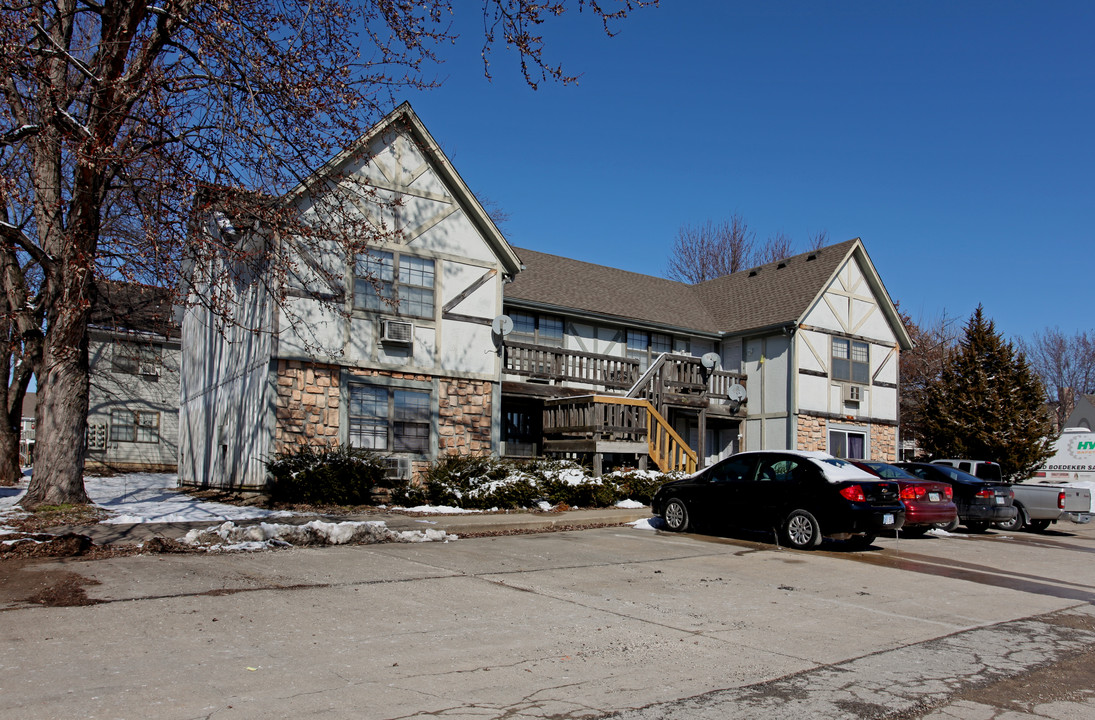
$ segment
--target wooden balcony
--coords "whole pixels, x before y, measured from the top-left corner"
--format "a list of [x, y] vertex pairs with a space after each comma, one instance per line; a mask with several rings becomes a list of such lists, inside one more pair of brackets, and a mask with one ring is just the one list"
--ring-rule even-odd
[[638, 360], [517, 342], [506, 342], [505, 347], [503, 373], [559, 382], [587, 383], [608, 389], [623, 390], [629, 389], [640, 376]]
[[591, 453], [595, 455], [595, 474], [600, 475], [599, 458], [601, 454], [621, 454], [648, 455], [663, 472], [677, 471], [694, 472], [697, 465], [697, 455], [647, 400], [612, 396], [587, 395], [545, 401], [543, 423], [544, 449], [549, 452]]
[[700, 358], [687, 355], [665, 354], [659, 357], [645, 373], [640, 372], [640, 363], [633, 359], [517, 342], [506, 342], [503, 373], [557, 383], [581, 383], [610, 391], [624, 391], [628, 396], [647, 399], [662, 414], [668, 406], [707, 408], [718, 413], [732, 415], [738, 413], [739, 405], [731, 399], [730, 389], [734, 384], [744, 386], [746, 378], [741, 373], [703, 368]]

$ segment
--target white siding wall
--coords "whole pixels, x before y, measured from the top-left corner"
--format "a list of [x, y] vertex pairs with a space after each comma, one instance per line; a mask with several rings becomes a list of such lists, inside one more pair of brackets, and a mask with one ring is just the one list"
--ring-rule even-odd
[[[89, 346], [90, 366], [89, 426], [106, 426], [106, 447], [89, 449], [88, 460], [131, 469], [162, 467], [174, 467], [178, 459], [178, 419], [181, 351], [178, 339], [172, 340], [139, 334], [121, 335], [92, 330], [92, 338]], [[140, 442], [121, 440], [110, 435], [111, 411], [159, 413], [158, 441], [154, 442]], [[160, 348], [160, 361], [154, 374], [119, 372], [112, 364], [115, 342], [150, 344]]]
[[272, 455], [274, 407], [273, 377], [270, 370], [271, 348], [270, 304], [257, 291], [240, 298], [237, 315], [240, 325], [247, 328], [264, 328], [259, 332], [251, 332], [240, 327], [222, 327], [203, 309], [193, 307], [185, 313], [182, 326], [184, 360], [182, 365], [179, 440], [179, 483], [187, 485], [222, 487], [263, 487], [266, 475], [264, 460]]

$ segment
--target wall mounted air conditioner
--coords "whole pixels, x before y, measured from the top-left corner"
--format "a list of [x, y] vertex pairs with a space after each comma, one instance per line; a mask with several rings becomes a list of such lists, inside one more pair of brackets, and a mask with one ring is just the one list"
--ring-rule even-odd
[[843, 402], [856, 403], [862, 402], [864, 387], [860, 385], [855, 385], [847, 384], [843, 386]]
[[385, 320], [382, 323], [382, 334], [381, 338], [382, 342], [404, 344], [411, 344], [413, 341], [413, 332], [414, 328], [413, 323], [403, 321]]
[[410, 458], [385, 458], [384, 463], [386, 467], [385, 477], [389, 479], [410, 479], [412, 471], [412, 464]]

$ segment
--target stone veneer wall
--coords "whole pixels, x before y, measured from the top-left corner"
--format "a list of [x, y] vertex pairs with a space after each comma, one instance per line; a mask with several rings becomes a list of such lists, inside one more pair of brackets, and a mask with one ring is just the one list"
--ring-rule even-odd
[[[314, 365], [299, 361], [281, 360], [278, 364], [277, 399], [276, 451], [281, 452], [298, 445], [336, 445], [340, 443], [339, 410], [340, 394], [339, 379], [341, 367], [333, 365]], [[439, 382], [438, 454], [485, 455], [492, 451], [492, 382], [442, 378]], [[434, 378], [426, 375], [375, 370], [350, 369], [351, 375], [362, 378], [381, 377], [427, 382]], [[414, 461], [413, 470], [416, 475], [427, 467], [428, 462]]]
[[[888, 462], [896, 462], [896, 426], [879, 423], [860, 423], [842, 420], [839, 424], [869, 431], [870, 441], [870, 459]], [[828, 452], [827, 434], [828, 421], [824, 418], [800, 413], [797, 418], [797, 450]]]
[[318, 365], [289, 360], [279, 360], [276, 388], [276, 408], [275, 451], [281, 453], [298, 446], [307, 445], [339, 445], [339, 405], [340, 401], [339, 378], [340, 367], [333, 365]]

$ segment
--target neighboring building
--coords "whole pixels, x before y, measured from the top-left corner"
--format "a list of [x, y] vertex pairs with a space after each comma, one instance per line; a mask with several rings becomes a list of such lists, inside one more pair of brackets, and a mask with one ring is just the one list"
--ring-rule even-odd
[[89, 395], [87, 468], [92, 471], [98, 470], [174, 472], [178, 461], [178, 425], [180, 346], [179, 328], [174, 321], [170, 293], [164, 289], [119, 282], [100, 282], [97, 287], [98, 299], [93, 309], [89, 331], [90, 390]]
[[1076, 394], [1075, 399], [1075, 405], [1064, 425], [1065, 428], [1083, 428], [1089, 430], [1095, 428], [1095, 395]]
[[24, 396], [21, 415], [19, 454], [21, 467], [29, 467], [33, 465], [35, 440], [37, 400], [35, 392], [27, 392]]
[[[352, 259], [333, 251], [299, 260], [298, 267], [322, 268], [322, 272], [293, 274], [284, 307], [253, 291], [236, 303], [236, 322], [225, 325], [196, 305], [184, 315], [180, 427], [180, 484], [256, 488], [266, 483], [265, 460], [293, 446], [344, 444], [376, 450], [392, 458], [393, 473], [415, 473], [442, 454], [564, 455], [588, 458], [596, 471], [611, 463], [689, 470], [741, 449], [823, 449], [842, 456], [895, 459], [898, 423], [898, 358], [911, 343], [861, 241], [856, 239], [693, 286], [528, 250], [511, 249], [408, 105], [404, 104], [309, 181], [366, 185], [384, 204], [356, 200], [363, 215], [379, 226], [400, 229], [393, 241]], [[313, 211], [306, 194], [290, 193], [285, 200], [304, 213]], [[210, 221], [207, 232], [219, 233], [223, 224]], [[206, 289], [195, 279], [195, 298]]]

